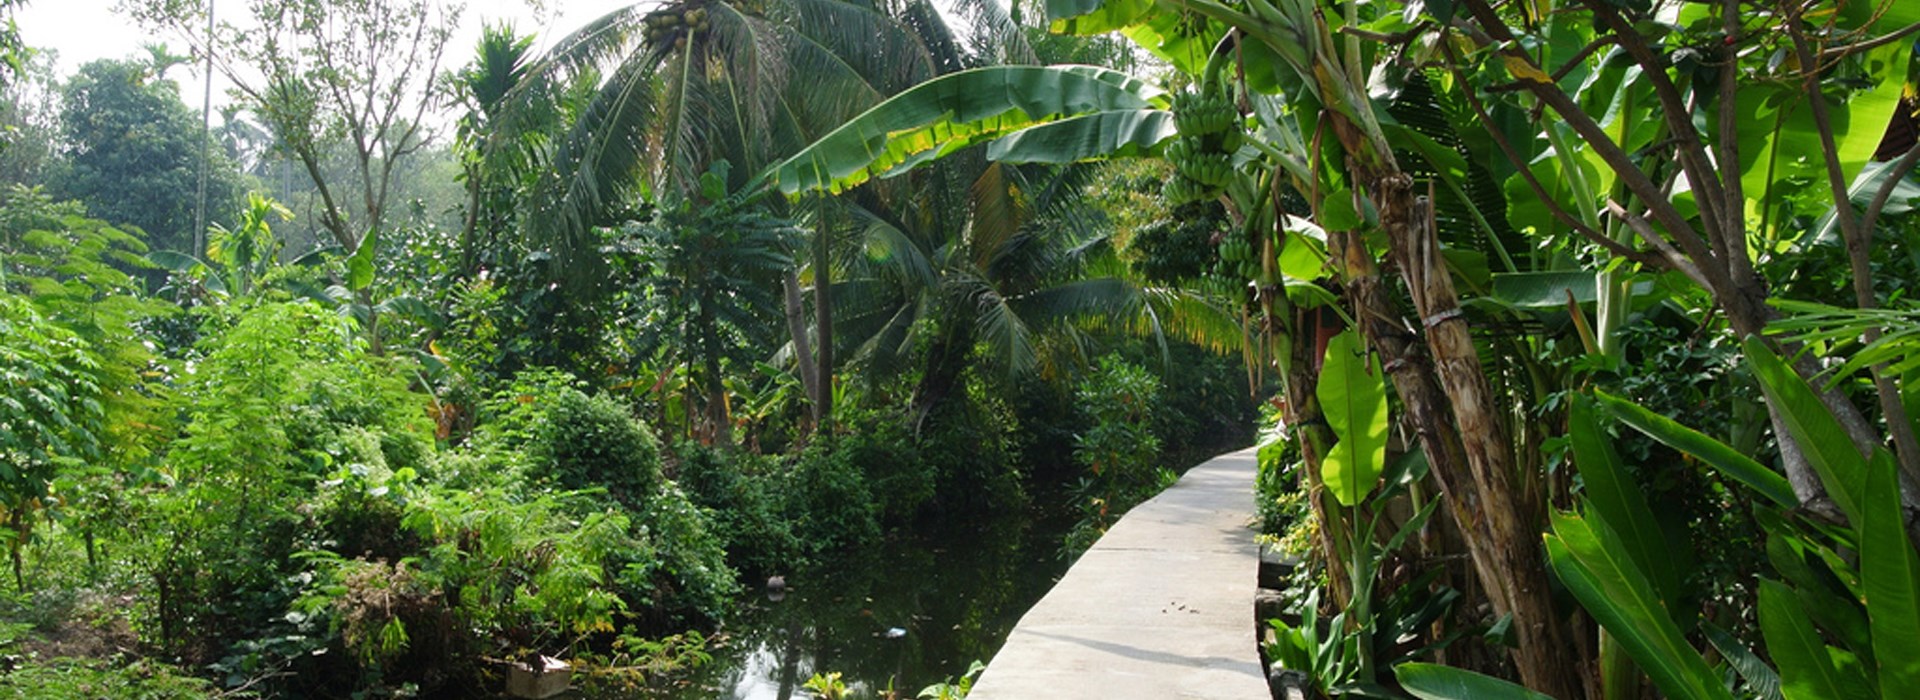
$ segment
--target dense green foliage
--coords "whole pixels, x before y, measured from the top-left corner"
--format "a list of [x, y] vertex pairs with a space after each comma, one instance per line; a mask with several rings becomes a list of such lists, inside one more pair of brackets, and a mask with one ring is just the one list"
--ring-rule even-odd
[[[1919, 11], [1906, 2], [1558, 3], [1063, 0], [1049, 3], [683, 0], [626, 7], [551, 41], [489, 26], [471, 57], [451, 45], [459, 3], [248, 0], [256, 26], [205, 21], [189, 3], [128, 3], [128, 13], [220, 60], [239, 98], [204, 137], [166, 74], [182, 61], [161, 48], [57, 77], [1, 32], [0, 287], [0, 513], [12, 577], [0, 607], [10, 661], [0, 692], [467, 698], [495, 690], [507, 663], [564, 656], [620, 693], [665, 686], [706, 660], [751, 592], [786, 595], [786, 577], [845, 583], [851, 608], [887, 574], [857, 556], [1009, 514], [1079, 522], [1055, 549], [1075, 554], [1198, 458], [1258, 440], [1261, 529], [1297, 565], [1262, 627], [1268, 660], [1328, 697], [1898, 698], [1920, 681], [1920, 364], [1913, 304]], [[820, 695], [847, 694], [886, 670], [855, 667], [807, 683]], [[967, 615], [1016, 606], [1008, 584], [983, 588]], [[954, 556], [1007, 578], [1018, 561]]]
[[[1154, 276], [1136, 278], [1115, 221], [1091, 203], [1100, 167], [1000, 166], [978, 158], [848, 200], [799, 203], [773, 196], [758, 172], [883, 97], [936, 74], [1043, 55], [1130, 64], [1120, 42], [1052, 36], [988, 3], [961, 9], [953, 26], [933, 5], [801, 0], [788, 7], [706, 4], [711, 29], [694, 36], [584, 31], [537, 55], [535, 39], [492, 27], [469, 64], [445, 75], [434, 69], [454, 17], [432, 3], [258, 3], [247, 9], [269, 22], [254, 33], [218, 24], [211, 53], [237, 81], [239, 101], [216, 115], [207, 143], [167, 73], [183, 61], [157, 47], [137, 59], [94, 61], [69, 78], [24, 63], [5, 89], [7, 191], [0, 199], [0, 491], [13, 580], [0, 601], [12, 664], [0, 673], [0, 695], [34, 687], [52, 696], [472, 697], [496, 690], [508, 663], [549, 655], [576, 660], [600, 688], [661, 688], [708, 660], [747, 590], [781, 575], [883, 584], [884, 573], [835, 571], [864, 552], [972, 523], [1065, 514], [1099, 492], [1102, 526], [1166, 481], [1170, 459], [1190, 460], [1244, 440], [1251, 395], [1233, 361], [1135, 324]], [[1010, 582], [997, 581], [954, 608], [1002, 615], [1021, 605]], [[156, 28], [200, 27], [187, 6], [152, 2], [127, 8]], [[429, 140], [443, 89], [461, 111], [450, 147]], [[1001, 580], [1019, 563], [986, 552], [969, 558]], [[632, 8], [601, 24], [645, 23], [654, 12]], [[985, 639], [955, 645], [973, 659], [991, 652]], [[735, 38], [772, 37], [755, 55]], [[763, 110], [785, 96], [806, 110]], [[969, 618], [974, 635], [1001, 623]]]
[[103, 60], [86, 64], [62, 88], [61, 135], [66, 147], [48, 185], [59, 197], [86, 203], [90, 215], [119, 224], [138, 227], [148, 234], [147, 244], [157, 249], [187, 251], [195, 246], [196, 207], [202, 207], [210, 222], [228, 220], [242, 192], [236, 168], [223, 157], [209, 165], [205, 201], [196, 203], [201, 138], [197, 115], [182, 102], [177, 84], [164, 76], [169, 66], [163, 62]]

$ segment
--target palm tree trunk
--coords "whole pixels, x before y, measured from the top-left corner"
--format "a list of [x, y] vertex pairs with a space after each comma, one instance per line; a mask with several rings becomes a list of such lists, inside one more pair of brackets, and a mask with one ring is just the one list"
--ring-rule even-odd
[[722, 374], [717, 325], [713, 308], [714, 303], [712, 287], [703, 284], [698, 319], [698, 332], [703, 350], [705, 406], [713, 443], [717, 447], [729, 449], [732, 445], [731, 420], [727, 406]]
[[812, 264], [816, 327], [816, 342], [815, 395], [812, 396], [815, 414], [816, 430], [825, 430], [832, 418], [833, 408], [834, 335], [832, 317], [831, 266], [828, 228], [823, 221], [814, 237]]
[[926, 419], [960, 382], [967, 365], [967, 358], [974, 344], [973, 318], [956, 313], [944, 315], [941, 330], [929, 347], [924, 373], [913, 395], [913, 427], [917, 432]]
[[804, 298], [799, 284], [797, 270], [787, 269], [782, 277], [786, 321], [791, 338], [797, 372], [808, 400], [813, 424], [818, 426], [823, 420], [819, 398], [821, 392], [818, 369], [815, 363], [804, 312]]

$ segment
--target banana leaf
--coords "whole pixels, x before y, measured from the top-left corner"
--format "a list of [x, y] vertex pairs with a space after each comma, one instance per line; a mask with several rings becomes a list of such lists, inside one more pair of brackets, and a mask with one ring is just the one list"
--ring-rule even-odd
[[1590, 514], [1584, 518], [1562, 513], [1554, 517], [1553, 534], [1545, 537], [1551, 567], [1574, 596], [1626, 650], [1662, 693], [1676, 700], [1732, 700], [1732, 695], [1697, 650], [1693, 649], [1655, 591], [1654, 586], [1626, 552], [1621, 539], [1600, 516]]
[[1333, 337], [1328, 343], [1322, 374], [1315, 391], [1330, 429], [1339, 439], [1321, 462], [1322, 478], [1327, 488], [1341, 504], [1350, 507], [1358, 505], [1373, 488], [1384, 464], [1387, 439], [1388, 415], [1385, 381], [1377, 360], [1372, 357], [1355, 331], [1349, 330]]
[[[844, 191], [873, 177], [894, 174], [976, 144], [997, 139], [1027, 128], [1087, 114], [1142, 111], [1164, 106], [1159, 89], [1126, 73], [1092, 66], [997, 66], [956, 72], [919, 84], [868, 110], [762, 174], [787, 195], [810, 190]], [[1142, 139], [1114, 135], [1103, 141], [1128, 144]], [[1130, 123], [1144, 130], [1160, 122], [1146, 118]], [[1107, 127], [1118, 129], [1123, 123], [1106, 122]]]
[[1420, 700], [1553, 700], [1547, 696], [1506, 681], [1463, 669], [1427, 663], [1406, 663], [1395, 667], [1395, 675], [1404, 689]]
[[1709, 464], [1723, 474], [1747, 486], [1782, 508], [1796, 508], [1798, 501], [1785, 477], [1721, 442], [1629, 401], [1597, 390], [1594, 398], [1613, 416], [1659, 442]]

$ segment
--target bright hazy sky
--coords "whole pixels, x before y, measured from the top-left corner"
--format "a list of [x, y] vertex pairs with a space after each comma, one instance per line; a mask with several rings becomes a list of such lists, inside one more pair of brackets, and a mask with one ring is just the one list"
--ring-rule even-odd
[[[28, 46], [57, 51], [56, 74], [64, 78], [84, 63], [101, 58], [124, 58], [145, 53], [141, 47], [148, 43], [167, 43], [176, 55], [188, 52], [184, 41], [150, 35], [131, 20], [113, 11], [116, 0], [30, 0], [14, 16], [24, 41]], [[466, 63], [479, 37], [482, 21], [511, 20], [519, 32], [537, 32], [542, 44], [614, 9], [632, 4], [637, 0], [548, 0], [549, 9], [544, 14], [523, 0], [470, 0], [462, 17], [462, 25], [452, 39], [443, 67], [451, 68]], [[200, 64], [171, 70], [168, 75], [181, 85], [182, 99], [197, 110], [204, 85]], [[238, 19], [245, 12], [246, 0], [214, 0], [217, 17]], [[215, 81], [214, 104], [226, 103], [223, 81]]]

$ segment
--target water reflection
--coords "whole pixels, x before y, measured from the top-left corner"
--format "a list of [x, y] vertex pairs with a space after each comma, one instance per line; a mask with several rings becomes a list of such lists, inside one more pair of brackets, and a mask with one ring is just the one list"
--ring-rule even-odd
[[816, 672], [841, 672], [848, 685], [869, 698], [891, 686], [902, 698], [910, 698], [921, 688], [963, 673], [972, 661], [990, 659], [1020, 616], [1065, 572], [1066, 564], [1057, 554], [1067, 523], [1056, 519], [1035, 520], [1011, 517], [950, 527], [941, 532], [894, 536], [876, 547], [810, 571], [787, 575], [783, 598], [770, 601], [766, 591], [754, 591], [724, 631], [728, 640], [695, 683], [674, 697], [679, 699], [786, 700], [804, 696], [799, 687]]

